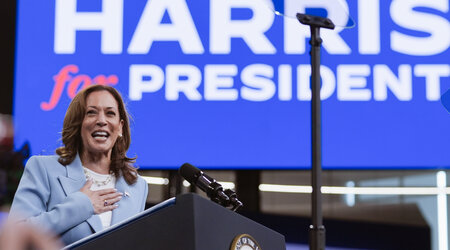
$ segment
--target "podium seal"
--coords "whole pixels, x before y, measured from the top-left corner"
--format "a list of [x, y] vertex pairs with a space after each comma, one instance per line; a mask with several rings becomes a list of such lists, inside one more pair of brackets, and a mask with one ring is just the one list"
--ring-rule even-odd
[[230, 250], [261, 250], [261, 248], [257, 242], [253, 237], [248, 234], [241, 234], [237, 236], [236, 236], [233, 241], [231, 245]]

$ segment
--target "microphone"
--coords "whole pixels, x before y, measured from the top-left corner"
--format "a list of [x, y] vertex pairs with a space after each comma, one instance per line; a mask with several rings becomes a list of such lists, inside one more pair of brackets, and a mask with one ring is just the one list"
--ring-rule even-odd
[[188, 163], [184, 163], [179, 170], [180, 175], [193, 185], [195, 185], [205, 192], [210, 199], [215, 202], [225, 207], [231, 205], [233, 206], [232, 210], [235, 211], [244, 205], [238, 200], [236, 195], [233, 191], [228, 189], [224, 191], [222, 186], [214, 179], [210, 177], [197, 168]]

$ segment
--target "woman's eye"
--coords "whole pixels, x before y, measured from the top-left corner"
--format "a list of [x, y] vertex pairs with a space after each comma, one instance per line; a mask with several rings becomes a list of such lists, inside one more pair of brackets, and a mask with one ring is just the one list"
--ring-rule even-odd
[[88, 110], [87, 113], [88, 115], [93, 114], [97, 113], [93, 110]]
[[107, 113], [107, 114], [111, 116], [115, 116], [115, 112], [111, 111]]

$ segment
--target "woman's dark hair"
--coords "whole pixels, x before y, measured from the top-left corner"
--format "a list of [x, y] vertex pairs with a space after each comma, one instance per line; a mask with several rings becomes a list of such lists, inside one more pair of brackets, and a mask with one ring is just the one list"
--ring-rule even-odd
[[117, 90], [112, 87], [104, 85], [92, 85], [80, 91], [72, 100], [66, 112], [63, 124], [62, 137], [63, 146], [58, 148], [56, 152], [59, 156], [58, 160], [61, 164], [66, 165], [70, 164], [75, 158], [78, 152], [82, 153], [83, 145], [81, 135], [81, 127], [86, 111], [86, 102], [87, 98], [91, 93], [99, 91], [107, 91], [112, 95], [118, 104], [119, 118], [123, 121], [122, 136], [118, 137], [112, 149], [110, 170], [114, 173], [117, 178], [122, 175], [128, 184], [132, 184], [136, 182], [137, 178], [137, 170], [132, 165], [135, 161], [136, 158], [127, 158], [126, 153], [130, 145], [131, 140], [129, 122], [129, 116], [124, 103], [120, 94]]

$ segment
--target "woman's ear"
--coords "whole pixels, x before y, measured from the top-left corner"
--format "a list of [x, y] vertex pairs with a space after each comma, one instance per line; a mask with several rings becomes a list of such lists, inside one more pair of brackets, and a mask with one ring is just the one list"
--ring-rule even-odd
[[119, 138], [120, 137], [124, 136], [123, 135], [123, 129], [124, 121], [122, 118], [120, 121]]

